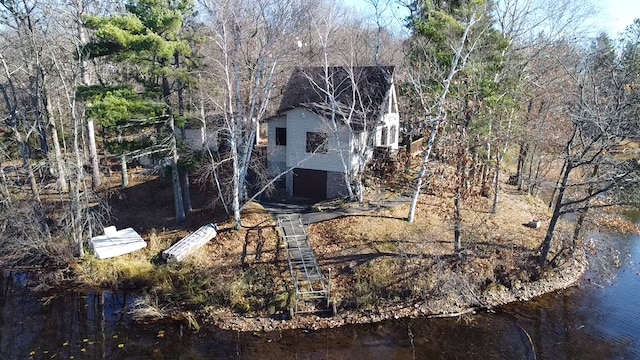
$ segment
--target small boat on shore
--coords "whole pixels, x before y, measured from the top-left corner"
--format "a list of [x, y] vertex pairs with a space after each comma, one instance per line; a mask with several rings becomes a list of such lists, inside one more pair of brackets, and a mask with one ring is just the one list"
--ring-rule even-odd
[[218, 228], [216, 224], [207, 224], [198, 229], [198, 230], [182, 239], [173, 245], [169, 249], [162, 251], [162, 257], [168, 262], [179, 262], [192, 253], [206, 244], [217, 235]]

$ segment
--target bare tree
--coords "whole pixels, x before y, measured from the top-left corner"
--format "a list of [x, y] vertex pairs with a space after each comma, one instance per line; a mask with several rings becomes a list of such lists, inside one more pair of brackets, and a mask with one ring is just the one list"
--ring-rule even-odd
[[[80, 59], [80, 69], [82, 82], [81, 86], [90, 86], [92, 85], [87, 56], [88, 54], [82, 52], [82, 48], [88, 41], [86, 30], [83, 24], [83, 18], [86, 14], [86, 9], [94, 0], [71, 0], [72, 7], [75, 12], [71, 14], [76, 33], [76, 37], [78, 44], [76, 51], [78, 59]], [[102, 181], [101, 176], [96, 143], [95, 128], [93, 118], [87, 117], [86, 120], [87, 137], [89, 150], [89, 156], [92, 172], [92, 187], [94, 190], [100, 187]], [[85, 117], [84, 113], [79, 116]]]
[[0, 86], [0, 91], [2, 94], [5, 105], [9, 115], [6, 119], [5, 123], [12, 133], [15, 141], [18, 146], [24, 167], [27, 173], [33, 199], [38, 203], [41, 201], [39, 185], [35, 175], [30, 154], [29, 145], [29, 139], [36, 130], [37, 124], [33, 121], [29, 121], [22, 105], [23, 103], [19, 97], [20, 93], [16, 86], [13, 76], [13, 71], [10, 70], [4, 55], [0, 52], [0, 60], [2, 63], [5, 80]]
[[[557, 146], [553, 143], [555, 135], [566, 132], [558, 125], [564, 122], [556, 120], [563, 117], [569, 98], [563, 95], [563, 91], [571, 81], [563, 67], [573, 61], [573, 47], [593, 35], [593, 26], [587, 21], [596, 17], [595, 5], [590, 1], [564, 0], [560, 1], [506, 0], [495, 3], [493, 12], [499, 31], [509, 43], [504, 53], [506, 67], [500, 77], [510, 77], [517, 85], [509, 95], [518, 104], [512, 124], [512, 134], [511, 139], [519, 144], [519, 155], [517, 169], [513, 182], [520, 190], [525, 189], [534, 194], [538, 188], [555, 157], [542, 149]], [[552, 131], [544, 131], [545, 136], [540, 136], [540, 129], [549, 129], [550, 125], [557, 128]]]
[[[93, 227], [101, 225], [104, 213], [93, 211], [91, 204], [101, 203], [86, 187], [81, 144], [82, 131], [75, 115], [75, 85], [78, 67], [74, 55], [79, 47], [70, 30], [68, 14], [58, 2], [26, 1], [21, 3], [9, 2], [2, 3], [4, 19], [14, 31], [2, 32], [3, 39], [10, 40], [3, 43], [4, 47], [0, 55], [2, 66], [0, 85], [7, 115], [7, 123], [12, 130], [14, 142], [20, 150], [26, 172], [36, 201], [35, 205], [16, 197], [9, 191], [3, 192], [10, 207], [3, 210], [2, 221], [14, 222], [23, 215], [22, 220], [6, 228], [7, 241], [3, 243], [6, 253], [28, 263], [52, 260], [56, 256], [69, 253], [82, 254], [84, 239], [91, 236]], [[44, 136], [49, 137], [46, 147], [53, 144], [53, 150], [50, 154], [51, 168], [57, 179], [58, 189], [68, 193], [68, 200], [60, 196], [57, 202], [50, 195], [40, 200], [40, 194], [51, 193], [40, 188], [40, 182], [49, 187], [47, 176], [41, 172], [34, 171], [33, 161], [39, 153], [31, 149], [33, 135], [42, 135], [38, 129], [38, 124], [45, 124]], [[72, 134], [73, 148], [69, 149], [58, 134], [61, 129], [66, 134]], [[40, 201], [58, 205], [64, 206], [40, 206]], [[4, 186], [8, 183], [3, 169], [1, 177]], [[46, 148], [40, 140], [40, 150], [44, 153]], [[51, 228], [50, 223], [60, 225]], [[47, 41], [53, 37], [57, 41]]]
[[[67, 191], [66, 175], [51, 103], [48, 87], [50, 87], [49, 66], [47, 50], [49, 45], [46, 38], [55, 34], [54, 24], [46, 18], [47, 8], [46, 4], [34, 0], [20, 3], [8, 2], [2, 2], [0, 11], [3, 15], [3, 25], [12, 31], [3, 33], [4, 40], [15, 45], [7, 54], [13, 53], [16, 57], [9, 65], [16, 69], [9, 74], [6, 70], [4, 74], [13, 78], [9, 85], [12, 93], [16, 94], [15, 100], [22, 99], [12, 105], [20, 113], [20, 117], [33, 119], [34, 130], [38, 136], [41, 153], [48, 158], [51, 172], [57, 176], [58, 188], [63, 192]], [[49, 151], [50, 145], [48, 138], [50, 133], [55, 151], [51, 155]], [[30, 150], [29, 141], [23, 144]]]
[[[312, 29], [320, 50], [320, 66], [312, 67], [302, 71], [306, 80], [303, 80], [299, 91], [311, 94], [306, 105], [325, 119], [326, 131], [332, 138], [336, 145], [333, 151], [337, 151], [341, 162], [344, 182], [350, 200], [363, 202], [363, 187], [362, 176], [373, 151], [373, 141], [379, 120], [379, 109], [371, 108], [377, 100], [381, 100], [380, 91], [377, 87], [379, 79], [390, 79], [389, 68], [380, 67], [372, 70], [376, 73], [381, 70], [375, 80], [371, 70], [360, 66], [356, 57], [358, 37], [350, 38], [352, 28], [340, 26], [343, 15], [342, 10], [337, 4], [333, 4], [320, 16], [315, 17], [312, 24]], [[379, 62], [379, 39], [374, 50], [374, 62]], [[345, 39], [340, 43], [336, 38]], [[294, 72], [293, 77], [300, 74]], [[312, 86], [304, 86], [306, 82]]]
[[[636, 199], [625, 194], [632, 194], [640, 182], [640, 164], [636, 159], [617, 155], [616, 149], [627, 140], [639, 141], [640, 137], [640, 121], [637, 117], [638, 92], [637, 83], [637, 38], [640, 31], [633, 32], [631, 28], [629, 33], [637, 37], [627, 44], [622, 57], [617, 58], [612, 50], [596, 46], [584, 59], [582, 66], [578, 67], [575, 75], [578, 83], [574, 91], [574, 105], [570, 111], [572, 130], [563, 148], [564, 165], [557, 185], [558, 189], [549, 226], [540, 250], [539, 264], [543, 267], [547, 262], [558, 221], [565, 214], [579, 212], [581, 220], [576, 226], [581, 226], [582, 217], [590, 209], [615, 205], [634, 204]], [[559, 249], [554, 259], [561, 255], [565, 249]], [[567, 250], [572, 250], [570, 244]]]
[[[208, 42], [206, 51], [210, 54], [211, 63], [205, 65], [206, 70], [203, 74], [203, 80], [209, 83], [216, 84], [205, 106], [218, 120], [217, 126], [220, 130], [221, 138], [226, 145], [221, 158], [212, 158], [212, 170], [216, 172], [211, 178], [220, 179], [220, 164], [229, 164], [230, 182], [230, 197], [225, 202], [230, 204], [229, 209], [238, 227], [242, 226], [241, 221], [241, 210], [245, 207], [248, 196], [246, 180], [250, 169], [253, 149], [258, 126], [269, 113], [277, 77], [288, 57], [295, 55], [297, 33], [308, 16], [311, 2], [303, 0], [293, 0], [278, 2], [267, 1], [223, 0], [201, 0], [200, 4], [208, 21], [207, 32]], [[224, 191], [219, 191], [221, 197], [226, 197]]]

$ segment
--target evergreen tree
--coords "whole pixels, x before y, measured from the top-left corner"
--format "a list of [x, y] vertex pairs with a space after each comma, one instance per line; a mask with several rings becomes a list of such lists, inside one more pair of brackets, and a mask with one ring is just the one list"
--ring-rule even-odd
[[[104, 17], [89, 16], [85, 18], [85, 27], [94, 30], [93, 39], [86, 45], [85, 49], [90, 58], [102, 58], [118, 69], [120, 77], [115, 79], [102, 79], [102, 85], [87, 89], [90, 114], [104, 126], [118, 132], [117, 137], [121, 138], [126, 135], [121, 133], [122, 129], [130, 127], [133, 119], [139, 125], [153, 125], [161, 133], [162, 127], [158, 126], [158, 120], [162, 120], [168, 131], [166, 149], [171, 170], [174, 193], [176, 221], [182, 223], [185, 217], [178, 165], [178, 152], [176, 140], [176, 126], [184, 123], [183, 110], [183, 90], [193, 84], [189, 71], [193, 64], [190, 60], [192, 52], [183, 27], [186, 17], [192, 13], [193, 5], [192, 0], [139, 0], [126, 3], [127, 14]], [[156, 141], [156, 145], [166, 143], [163, 141]]]
[[[415, 100], [412, 107], [416, 109], [415, 121], [411, 126], [418, 135], [426, 134], [429, 139], [423, 154], [420, 172], [418, 176], [408, 217], [409, 223], [414, 220], [416, 207], [426, 173], [426, 169], [437, 135], [448, 125], [449, 119], [457, 113], [462, 113], [460, 105], [465, 103], [459, 98], [467, 89], [464, 72], [470, 57], [489, 26], [489, 7], [485, 1], [465, 1], [416, 0], [411, 5], [411, 15], [408, 21], [408, 26], [413, 32], [408, 60], [410, 68], [409, 80], [403, 91]], [[459, 237], [456, 230], [456, 244]]]

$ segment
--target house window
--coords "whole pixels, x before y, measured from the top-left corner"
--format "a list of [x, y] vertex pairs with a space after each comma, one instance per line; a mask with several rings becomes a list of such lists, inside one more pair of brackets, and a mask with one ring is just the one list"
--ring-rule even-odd
[[396, 134], [397, 130], [395, 125], [394, 125], [390, 127], [390, 143], [395, 143], [397, 135]]
[[275, 144], [278, 145], [286, 146], [287, 144], [287, 129], [285, 128], [276, 127], [275, 132]]
[[313, 132], [306, 132], [306, 153], [327, 153], [328, 149], [327, 144], [327, 135], [323, 133]]
[[381, 134], [380, 145], [382, 146], [386, 146], [388, 142], [388, 128], [385, 126], [383, 126], [381, 130]]

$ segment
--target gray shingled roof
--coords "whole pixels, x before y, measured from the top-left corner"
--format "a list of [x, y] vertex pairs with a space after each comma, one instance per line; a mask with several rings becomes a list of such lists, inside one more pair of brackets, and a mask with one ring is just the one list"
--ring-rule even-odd
[[336, 67], [327, 68], [321, 67], [299, 68], [294, 70], [288, 82], [279, 108], [278, 113], [301, 107], [308, 109], [324, 116], [330, 116], [333, 108], [331, 102], [331, 98], [335, 98], [335, 107], [337, 115], [341, 118], [348, 118], [353, 121], [362, 120], [366, 118], [370, 120], [377, 119], [380, 114], [381, 106], [387, 98], [391, 83], [391, 77], [394, 70], [394, 66], [363, 66], [354, 68]]

